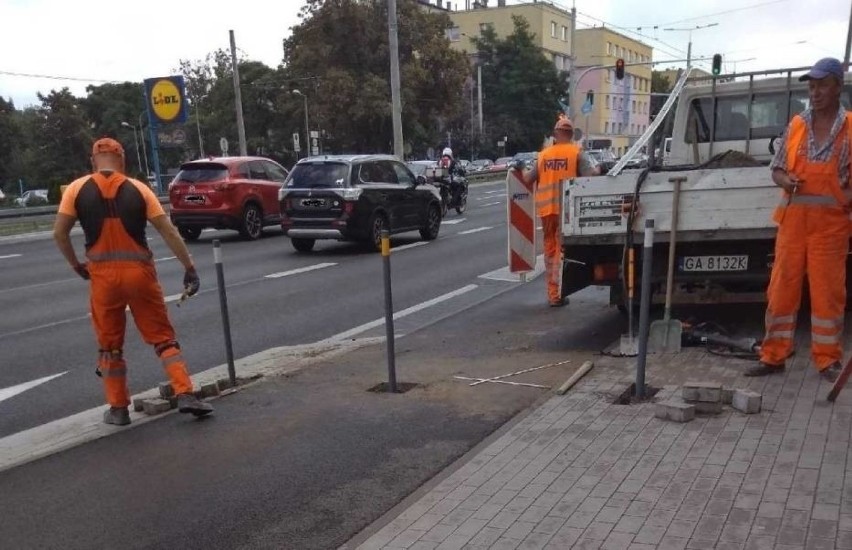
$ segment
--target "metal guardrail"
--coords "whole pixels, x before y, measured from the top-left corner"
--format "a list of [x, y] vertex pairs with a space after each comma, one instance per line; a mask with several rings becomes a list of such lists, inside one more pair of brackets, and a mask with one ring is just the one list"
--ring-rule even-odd
[[[55, 215], [58, 209], [58, 205], [49, 205], [45, 206], [17, 207], [0, 208], [0, 220], [49, 215]], [[159, 197], [161, 204], [168, 204], [170, 199], [166, 196]]]

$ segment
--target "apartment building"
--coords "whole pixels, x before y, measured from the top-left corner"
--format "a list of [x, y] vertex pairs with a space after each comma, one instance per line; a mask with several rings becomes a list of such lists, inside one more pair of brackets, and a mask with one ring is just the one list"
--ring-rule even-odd
[[[577, 50], [577, 93], [571, 104], [575, 126], [586, 129], [587, 140], [593, 140], [597, 143], [608, 143], [616, 156], [623, 155], [645, 130], [649, 124], [652, 67], [651, 62], [653, 51], [650, 46], [606, 27], [577, 29], [575, 41]], [[619, 58], [625, 61], [625, 74], [622, 80], [616, 78], [615, 63]], [[583, 106], [591, 98], [591, 111], [586, 114], [582, 113]]]

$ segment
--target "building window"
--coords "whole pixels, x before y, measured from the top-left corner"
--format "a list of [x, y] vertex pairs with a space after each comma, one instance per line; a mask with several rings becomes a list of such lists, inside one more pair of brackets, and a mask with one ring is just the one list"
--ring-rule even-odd
[[624, 105], [624, 99], [625, 98], [621, 97], [619, 99], [619, 110], [622, 111], [623, 111]]
[[557, 36], [557, 23], [552, 21], [551, 24], [551, 36], [552, 38], [556, 38]]
[[604, 134], [608, 134], [609, 132], [609, 123], [607, 120], [604, 125]]
[[453, 42], [457, 42], [460, 40], [461, 32], [459, 27], [455, 26], [447, 29], [447, 37], [449, 41]]
[[613, 74], [613, 70], [611, 69], [607, 71], [606, 76], [606, 80], [607, 82], [611, 82]]
[[636, 113], [636, 101], [634, 100], [633, 99], [631, 109], [631, 113]]
[[561, 30], [561, 37], [562, 41], [568, 41], [568, 27], [562, 25]]
[[611, 108], [611, 99], [610, 95], [606, 95], [606, 108], [609, 109]]
[[618, 134], [621, 134], [622, 132], [622, 123], [619, 122], [618, 125]]

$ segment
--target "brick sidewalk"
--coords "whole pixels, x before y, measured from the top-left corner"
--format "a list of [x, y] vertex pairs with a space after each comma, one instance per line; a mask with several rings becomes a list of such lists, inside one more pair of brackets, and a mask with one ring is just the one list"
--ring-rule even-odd
[[602, 358], [586, 379], [564, 397], [553, 397], [464, 464], [362, 544], [359, 549], [409, 549], [512, 548], [535, 549], [598, 548], [617, 549], [748, 548], [852, 548], [852, 475], [846, 478], [852, 415], [852, 387], [832, 405], [824, 400], [829, 388], [810, 366], [804, 346], [783, 375], [752, 379], [740, 376], [745, 361], [715, 357], [699, 350], [685, 350], [681, 354], [649, 358], [648, 383], [662, 388], [657, 401], [679, 394], [680, 384], [688, 380], [715, 381], [732, 387], [753, 389], [763, 394], [763, 412], [748, 416], [726, 407], [721, 414], [681, 424], [654, 419], [653, 404], [613, 405], [611, 399], [633, 379], [633, 365], [626, 359]]

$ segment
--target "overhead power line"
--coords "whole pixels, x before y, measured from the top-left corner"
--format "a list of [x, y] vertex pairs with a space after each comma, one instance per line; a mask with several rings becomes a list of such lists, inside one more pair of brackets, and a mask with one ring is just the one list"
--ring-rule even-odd
[[710, 14], [683, 19], [660, 24], [656, 26], [665, 26], [702, 19], [707, 18], [714, 17], [757, 8], [785, 2], [788, 0], [772, 0], [770, 1], [741, 7]]
[[24, 73], [0, 70], [0, 75], [13, 76], [20, 77], [70, 81], [106, 83], [117, 83], [122, 81], [88, 78], [38, 74]]

